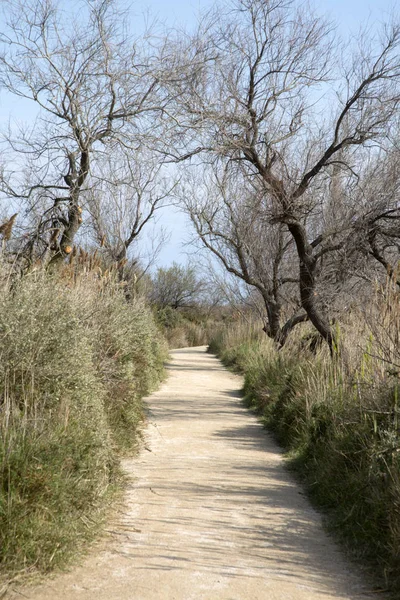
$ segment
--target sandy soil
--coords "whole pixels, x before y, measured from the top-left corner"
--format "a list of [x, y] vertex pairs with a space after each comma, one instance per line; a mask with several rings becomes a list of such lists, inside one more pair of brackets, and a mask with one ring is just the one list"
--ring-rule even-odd
[[285, 470], [281, 453], [257, 421], [240, 403], [241, 378], [227, 372], [215, 357], [205, 354], [205, 348], [174, 350], [170, 366], [170, 376], [160, 390], [148, 399], [150, 413], [144, 448], [138, 458], [124, 462], [131, 479], [124, 507], [109, 526], [107, 538], [97, 545], [81, 566], [33, 588], [14, 590], [9, 597], [42, 600], [296, 600], [366, 599], [377, 595], [368, 595], [364, 584], [322, 529], [320, 516], [310, 506], [299, 487]]

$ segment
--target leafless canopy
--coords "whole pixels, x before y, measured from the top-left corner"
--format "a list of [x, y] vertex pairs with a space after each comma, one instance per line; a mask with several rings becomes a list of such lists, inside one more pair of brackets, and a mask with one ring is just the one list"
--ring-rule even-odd
[[[257, 290], [262, 297], [266, 314], [265, 331], [280, 344], [284, 343], [289, 332], [296, 324], [305, 320], [306, 316], [300, 309], [297, 291], [298, 280], [295, 265], [294, 243], [289, 234], [281, 224], [267, 224], [263, 212], [263, 195], [253, 189], [246, 189], [246, 180], [237, 168], [235, 178], [231, 178], [232, 171], [220, 164], [215, 166], [211, 174], [208, 169], [195, 172], [192, 181], [183, 186], [180, 194], [181, 202], [190, 216], [197, 235], [203, 245], [215, 256], [226, 271]], [[285, 315], [287, 320], [284, 325], [280, 322]]]
[[[184, 132], [181, 147], [170, 153], [173, 160], [207, 156], [206, 162], [216, 164], [222, 160], [235, 179], [238, 165], [248, 183], [247, 190], [253, 187], [258, 211], [267, 227], [280, 223], [293, 238], [299, 261], [299, 289], [301, 306], [318, 331], [332, 348], [333, 336], [325, 310], [319, 302], [316, 287], [328, 255], [332, 256], [346, 246], [349, 235], [348, 222], [329, 228], [321, 217], [332, 198], [328, 194], [333, 174], [344, 173], [350, 186], [357, 181], [360, 158], [374, 154], [377, 146], [387, 149], [390, 144], [389, 131], [398, 111], [400, 98], [400, 25], [394, 21], [382, 28], [377, 37], [366, 43], [367, 36], [361, 36], [358, 45], [345, 47], [334, 39], [331, 25], [314, 14], [309, 7], [291, 0], [233, 0], [223, 13], [213, 14], [192, 43], [204, 47], [204, 69], [195, 79], [181, 86], [180, 107]], [[353, 221], [361, 223], [359, 214]], [[268, 262], [266, 247], [264, 266]]]
[[[128, 35], [123, 14], [117, 10], [117, 3], [113, 0], [78, 1], [75, 16], [65, 10], [54, 0], [8, 0], [5, 4], [7, 30], [0, 34], [0, 82], [9, 92], [32, 102], [38, 112], [37, 120], [31, 128], [12, 128], [4, 141], [14, 153], [17, 167], [5, 168], [1, 180], [1, 191], [5, 197], [17, 199], [33, 219], [34, 232], [30, 231], [26, 253], [42, 260], [61, 260], [71, 252], [73, 241], [82, 222], [86, 190], [92, 186], [91, 175], [96, 169], [97, 158], [105, 153], [111, 157], [117, 145], [134, 151], [139, 145], [143, 148], [151, 137], [154, 141], [161, 114], [170, 100], [162, 90], [162, 44], [150, 43], [150, 32], [146, 31], [139, 39]], [[130, 159], [135, 162], [133, 151]]]
[[135, 154], [135, 160], [131, 160], [129, 152], [115, 152], [97, 164], [96, 170], [92, 176], [92, 187], [87, 193], [87, 208], [90, 214], [89, 219], [90, 228], [94, 235], [96, 241], [111, 261], [119, 263], [128, 258], [133, 258], [132, 249], [148, 224], [162, 206], [173, 191], [174, 185], [167, 176], [163, 174], [163, 164], [155, 159], [151, 152], [142, 147]]

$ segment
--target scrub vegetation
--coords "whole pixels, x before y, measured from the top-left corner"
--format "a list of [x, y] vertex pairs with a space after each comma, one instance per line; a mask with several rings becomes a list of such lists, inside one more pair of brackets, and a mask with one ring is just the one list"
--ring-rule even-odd
[[399, 363], [400, 307], [397, 291], [390, 285], [376, 291], [373, 303], [364, 311], [353, 311], [334, 329], [338, 343], [333, 358], [307, 325], [297, 329], [283, 349], [279, 350], [256, 325], [245, 322], [218, 330], [210, 342], [210, 350], [218, 355], [224, 363], [245, 375], [245, 404], [258, 413], [266, 427], [273, 432], [279, 442], [288, 452], [289, 464], [304, 482], [312, 500], [324, 509], [329, 527], [356, 557], [371, 565], [373, 573], [380, 577], [382, 586], [398, 592], [400, 588], [400, 565], [399, 561], [400, 529]]
[[0, 267], [0, 395], [1, 399], [0, 474], [0, 572], [3, 577], [16, 573], [45, 572], [63, 564], [96, 533], [105, 515], [105, 510], [121, 483], [119, 461], [120, 453], [135, 449], [138, 442], [143, 414], [142, 397], [156, 387], [163, 376], [163, 362], [166, 357], [165, 344], [148, 309], [140, 299], [127, 303], [122, 289], [114, 275], [80, 267], [73, 272], [69, 267], [60, 273], [49, 275], [39, 269], [17, 280], [3, 263]]

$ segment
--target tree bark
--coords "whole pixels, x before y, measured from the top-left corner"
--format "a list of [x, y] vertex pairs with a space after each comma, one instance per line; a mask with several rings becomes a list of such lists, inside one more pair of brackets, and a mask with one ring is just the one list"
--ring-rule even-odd
[[303, 226], [298, 221], [291, 221], [288, 225], [289, 230], [293, 236], [298, 253], [300, 265], [299, 271], [301, 304], [311, 322], [329, 346], [331, 355], [333, 355], [334, 337], [328, 320], [318, 307], [316, 301], [316, 270], [317, 262], [313, 254], [313, 249], [307, 239], [306, 233]]
[[79, 205], [79, 200], [81, 189], [85, 182], [89, 172], [90, 158], [90, 147], [87, 147], [81, 151], [79, 163], [79, 169], [77, 169], [74, 155], [71, 152], [68, 156], [69, 162], [69, 172], [64, 178], [65, 182], [70, 186], [70, 197], [65, 225], [57, 248], [49, 263], [51, 265], [60, 263], [72, 252], [74, 239], [82, 223], [82, 218], [81, 216], [82, 210]]
[[308, 320], [308, 314], [302, 314], [300, 315], [295, 315], [290, 318], [284, 325], [281, 330], [279, 341], [280, 348], [283, 348], [287, 340], [288, 336], [295, 326]]
[[68, 210], [67, 217], [67, 222], [58, 245], [58, 247], [50, 260], [49, 265], [55, 265], [60, 263], [72, 252], [74, 239], [81, 225], [82, 220], [81, 215], [81, 211], [79, 205], [71, 200]]
[[268, 320], [263, 329], [267, 334], [271, 338], [275, 341], [278, 341], [280, 336], [281, 331], [280, 322], [281, 310], [281, 306], [279, 303], [271, 301], [271, 299], [266, 299], [264, 296], [264, 303], [266, 308]]

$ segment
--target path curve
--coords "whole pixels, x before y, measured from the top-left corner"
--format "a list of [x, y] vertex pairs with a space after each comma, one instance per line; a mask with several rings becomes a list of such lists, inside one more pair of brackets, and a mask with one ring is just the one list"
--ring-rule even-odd
[[357, 576], [322, 529], [320, 517], [310, 506], [300, 489], [285, 470], [281, 453], [254, 417], [241, 405], [240, 394], [242, 379], [226, 371], [216, 358], [206, 353], [204, 347], [175, 350], [169, 365], [170, 376], [160, 390], [148, 398], [150, 413], [144, 447], [139, 458], [126, 461], [124, 466], [132, 477], [123, 511], [110, 523], [108, 537], [87, 557], [82, 565], [37, 587], [23, 589], [23, 595], [31, 600], [327, 600], [335, 599], [358, 600], [370, 597]]

